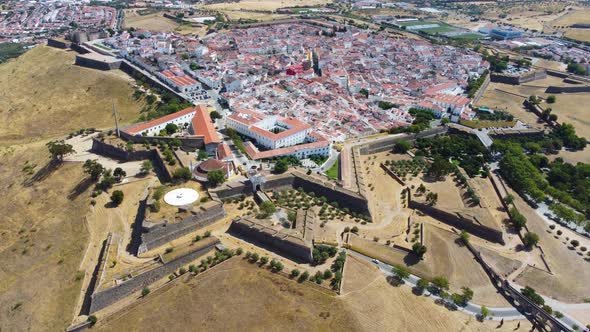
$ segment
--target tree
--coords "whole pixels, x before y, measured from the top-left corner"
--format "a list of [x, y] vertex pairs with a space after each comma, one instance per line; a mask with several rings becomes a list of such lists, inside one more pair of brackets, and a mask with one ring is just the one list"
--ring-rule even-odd
[[446, 277], [442, 276], [438, 276], [434, 277], [431, 283], [435, 287], [439, 290], [448, 290], [449, 288], [449, 283]]
[[424, 289], [425, 289], [429, 287], [430, 283], [427, 279], [424, 279], [422, 278], [417, 281], [416, 286], [421, 293]]
[[299, 279], [298, 277], [299, 282], [303, 282], [309, 279], [309, 272], [305, 271], [299, 276]]
[[150, 160], [146, 160], [142, 162], [140, 171], [142, 172], [140, 173], [146, 174], [150, 172], [153, 168], [153, 165], [151, 161]]
[[275, 163], [274, 167], [274, 171], [276, 174], [280, 174], [285, 173], [288, 169], [288, 161], [284, 158], [282, 158]]
[[258, 261], [259, 257], [260, 256], [256, 253], [252, 253], [250, 256], [250, 260], [254, 263]]
[[288, 221], [293, 222], [297, 221], [296, 220], [297, 213], [294, 211], [288, 211], [287, 216]]
[[521, 289], [521, 293], [526, 297], [528, 298], [536, 304], [541, 306], [545, 304], [545, 302], [543, 298], [538, 294], [536, 292], [532, 287], [526, 286], [525, 288]]
[[460, 234], [460, 238], [461, 242], [463, 242], [466, 246], [469, 242], [470, 234], [468, 233], [464, 230], [462, 230]]
[[95, 325], [98, 319], [97, 318], [95, 315], [92, 315], [88, 316], [87, 320], [91, 325]]
[[212, 111], [210, 114], [211, 119], [215, 121], [216, 119], [220, 119], [222, 118], [221, 114], [217, 111]]
[[141, 293], [143, 297], [147, 296], [150, 292], [150, 289], [146, 286], [142, 289], [142, 293]]
[[517, 209], [513, 207], [509, 210], [510, 214], [512, 217], [512, 222], [515, 228], [519, 231], [526, 225], [527, 221], [526, 217], [520, 213]]
[[183, 167], [173, 171], [172, 175], [174, 179], [180, 180], [183, 181], [187, 181], [191, 179], [192, 177], [192, 173], [188, 167]]
[[127, 175], [125, 171], [122, 168], [118, 167], [114, 170], [113, 174], [117, 182], [119, 182]]
[[546, 100], [548, 104], [549, 103], [552, 104], [556, 102], [556, 96], [554, 95], [549, 95]]
[[441, 122], [442, 125], [445, 125], [450, 123], [450, 119], [447, 117], [446, 117], [442, 119]]
[[535, 233], [531, 232], [527, 232], [524, 236], [523, 239], [523, 243], [525, 246], [525, 247], [530, 249], [531, 248], [538, 243], [539, 239], [539, 236]]
[[83, 165], [84, 172], [90, 176], [93, 181], [97, 181], [103, 173], [105, 169], [102, 165], [95, 160], [86, 160], [84, 164]]
[[123, 192], [119, 190], [114, 190], [111, 196], [111, 200], [114, 205], [117, 206], [121, 204], [124, 198], [124, 194]]
[[46, 145], [51, 156], [52, 161], [61, 162], [63, 161], [63, 157], [70, 154], [75, 153], [72, 145], [66, 143], [62, 140], [58, 141], [49, 141]]
[[225, 181], [225, 176], [222, 170], [212, 170], [207, 173], [207, 178], [208, 182], [212, 187], [216, 187], [217, 186]]
[[465, 304], [473, 299], [474, 292], [473, 291], [473, 290], [468, 287], [464, 286], [460, 289], [462, 289], [462, 297], [464, 302], [463, 303]]
[[393, 149], [395, 153], [399, 153], [402, 154], [407, 152], [411, 148], [411, 144], [408, 141], [404, 140], [400, 140], [394, 145], [394, 149]]
[[410, 277], [410, 273], [408, 269], [404, 266], [400, 265], [394, 265], [392, 269], [392, 273], [399, 279], [399, 281], [403, 282], [403, 280], [408, 278]]
[[176, 124], [172, 123], [168, 123], [165, 128], [165, 132], [166, 131], [168, 135], [171, 135], [177, 132], [178, 130], [178, 126]]
[[298, 269], [295, 269], [291, 270], [291, 274], [290, 272], [291, 277], [295, 278], [299, 276], [300, 275], [300, 271]]
[[439, 157], [435, 157], [434, 161], [433, 162], [430, 166], [427, 173], [428, 175], [437, 179], [439, 179], [445, 176], [450, 173], [453, 169], [453, 165], [447, 160], [443, 158]]
[[511, 194], [509, 194], [505, 196], [503, 200], [504, 200], [504, 202], [508, 205], [513, 204], [514, 200], [514, 196]]
[[264, 256], [260, 258], [260, 264], [261, 266], [267, 264], [269, 260], [270, 259], [266, 256]]
[[422, 182], [418, 188], [417, 188], [416, 192], [422, 194], [424, 194], [426, 192], [426, 188], [424, 184]]
[[198, 153], [197, 159], [200, 160], [206, 160], [208, 157], [208, 155], [206, 151], [202, 149], [200, 149]]
[[482, 318], [483, 319], [484, 319], [489, 315], [489, 311], [485, 305], [483, 305], [482, 304], [480, 313]]
[[276, 208], [274, 204], [270, 201], [265, 201], [261, 203], [259, 207], [263, 218], [267, 218], [268, 217], [276, 211]]
[[416, 242], [412, 247], [412, 249], [413, 253], [417, 255], [420, 259], [423, 259], [423, 257], [427, 250], [426, 246], [423, 245], [418, 242]]
[[438, 195], [437, 193], [429, 192], [426, 196], [426, 202], [431, 206], [437, 205], [436, 204], [438, 199]]

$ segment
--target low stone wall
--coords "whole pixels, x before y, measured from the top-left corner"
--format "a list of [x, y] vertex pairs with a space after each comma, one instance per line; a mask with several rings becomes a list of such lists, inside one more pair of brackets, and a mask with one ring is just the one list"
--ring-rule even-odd
[[175, 259], [151, 270], [136, 276], [117, 286], [93, 294], [90, 310], [90, 314], [105, 308], [111, 305], [137, 291], [149, 285], [204, 255], [212, 249], [220, 242], [218, 240], [205, 247], [191, 252]]
[[302, 239], [297, 238], [257, 223], [251, 220], [236, 218], [232, 222], [228, 231], [230, 234], [243, 238], [254, 241], [263, 246], [282, 255], [293, 259], [299, 262], [309, 263], [313, 262], [312, 256], [313, 244], [309, 243], [305, 243]]
[[211, 206], [201, 207], [199, 211], [177, 223], [172, 223], [162, 222], [148, 226], [144, 221], [143, 226], [144, 232], [141, 237], [142, 240], [137, 253], [140, 254], [166, 244], [171, 241], [209, 225], [222, 218], [226, 215], [222, 202], [212, 202]]
[[386, 166], [382, 163], [381, 162], [380, 167], [384, 170], [385, 170], [388, 175], [389, 175], [396, 181], [403, 186], [405, 186], [405, 182], [400, 179], [397, 175]]
[[441, 209], [418, 202], [410, 199], [408, 206], [409, 208], [418, 210], [436, 219], [449, 225], [466, 231], [474, 235], [492, 242], [496, 242], [501, 244], [505, 243], [503, 239], [503, 234], [501, 230], [492, 228], [477, 222], [476, 220], [467, 219], [457, 213]]

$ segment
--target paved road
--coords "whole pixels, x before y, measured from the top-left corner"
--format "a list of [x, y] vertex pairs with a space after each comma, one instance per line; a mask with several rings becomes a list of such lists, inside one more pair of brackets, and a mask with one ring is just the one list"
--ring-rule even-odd
[[[565, 315], [559, 320], [571, 327], [575, 325], [582, 327], [586, 325], [566, 313], [565, 310], [590, 310], [590, 303], [580, 303], [574, 304], [564, 303], [545, 296], [541, 295], [545, 300], [545, 303], [554, 309], [561, 312]], [[486, 318], [489, 320], [514, 320], [527, 319], [515, 307], [507, 307], [495, 308], [486, 306], [491, 315]], [[374, 262], [372, 258], [349, 249], [347, 252], [363, 259], [371, 262], [377, 266], [384, 275], [389, 276], [393, 276], [392, 270], [393, 266], [387, 264], [382, 262]], [[471, 315], [476, 316], [481, 313], [481, 305], [470, 302], [464, 307], [459, 307], [456, 309]], [[409, 278], [404, 279], [405, 284], [411, 287], [416, 286], [419, 277], [411, 274]], [[441, 299], [437, 295], [430, 294], [426, 290], [424, 295], [432, 297], [434, 300]], [[511, 283], [516, 289], [523, 288], [516, 284]]]
[[[526, 319], [518, 310], [512, 307], [498, 308], [494, 308], [486, 306], [490, 313], [490, 315], [486, 318], [489, 320], [517, 320]], [[481, 305], [470, 302], [464, 307], [459, 307], [456, 309], [471, 315], [475, 316], [481, 313]], [[385, 276], [393, 276], [392, 269], [394, 267], [383, 262], [374, 263]], [[410, 277], [404, 280], [406, 286], [414, 287], [420, 278], [414, 275], [410, 275]], [[373, 259], [369, 257], [349, 249], [348, 252], [349, 253], [368, 261], [373, 262]], [[425, 291], [424, 295], [429, 296], [435, 300], [440, 299], [440, 297], [429, 293]]]

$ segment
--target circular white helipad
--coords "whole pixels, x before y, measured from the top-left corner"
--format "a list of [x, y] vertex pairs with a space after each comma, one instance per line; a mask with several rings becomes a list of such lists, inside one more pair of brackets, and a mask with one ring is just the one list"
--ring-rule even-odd
[[179, 188], [181, 189], [176, 189], [169, 192], [164, 196], [164, 201], [170, 205], [175, 206], [183, 206], [191, 204], [196, 201], [199, 197], [198, 192], [192, 189], [188, 188]]

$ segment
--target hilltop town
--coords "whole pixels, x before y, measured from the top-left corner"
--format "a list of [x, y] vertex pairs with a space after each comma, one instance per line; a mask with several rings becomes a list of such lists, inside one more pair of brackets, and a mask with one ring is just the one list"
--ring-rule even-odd
[[299, 0], [287, 5], [268, 0], [240, 1], [44, 2], [0, 2], [0, 139], [0, 186], [5, 191], [0, 222], [0, 330], [188, 330], [523, 331], [590, 331], [590, 165], [586, 105], [590, 100], [590, 48], [585, 42], [584, 4], [541, 2], [524, 14], [518, 2], [425, 4], [416, 2]]

